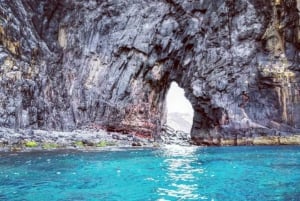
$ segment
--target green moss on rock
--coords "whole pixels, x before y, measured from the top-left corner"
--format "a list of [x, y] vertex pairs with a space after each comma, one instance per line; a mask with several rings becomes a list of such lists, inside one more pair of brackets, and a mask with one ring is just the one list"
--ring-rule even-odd
[[38, 143], [34, 141], [27, 141], [26, 143], [25, 141], [25, 146], [31, 148], [39, 146], [38, 145]]
[[84, 145], [85, 144], [81, 141], [77, 141], [73, 144], [75, 144], [75, 146], [79, 147], [83, 147]]
[[54, 143], [44, 143], [42, 147], [44, 149], [53, 149], [58, 148], [58, 145]]

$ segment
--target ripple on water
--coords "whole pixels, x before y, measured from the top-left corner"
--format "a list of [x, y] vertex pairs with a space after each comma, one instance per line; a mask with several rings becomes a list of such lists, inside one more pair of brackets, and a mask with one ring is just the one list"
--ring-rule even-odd
[[172, 146], [167, 146], [161, 149], [127, 149], [120, 151], [91, 152], [45, 153], [20, 153], [16, 155], [6, 154], [1, 154], [0, 167], [0, 200], [8, 200], [12, 201], [23, 200], [117, 200], [123, 201], [132, 200], [219, 200], [223, 201], [256, 200], [297, 200], [300, 196], [300, 148], [288, 146], [284, 147], [250, 147], [204, 148]]

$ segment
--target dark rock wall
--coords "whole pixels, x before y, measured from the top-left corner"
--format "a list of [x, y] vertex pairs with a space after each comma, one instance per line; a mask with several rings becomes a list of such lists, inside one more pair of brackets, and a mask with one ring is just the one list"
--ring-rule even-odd
[[193, 105], [195, 112], [192, 134], [194, 141], [199, 144], [220, 144], [221, 140], [235, 140], [239, 137], [261, 135], [282, 135], [300, 132], [300, 110], [299, 55], [300, 41], [299, 12], [300, 2], [293, 0], [201, 0], [197, 1], [181, 0], [110, 0], [104, 1], [88, 0], [0, 0], [0, 86], [0, 125], [8, 127], [29, 127], [62, 130], [68, 130], [88, 125], [126, 132], [138, 132], [149, 135], [158, 132], [165, 119], [165, 96], [171, 81], [175, 81], [185, 89], [186, 95]]

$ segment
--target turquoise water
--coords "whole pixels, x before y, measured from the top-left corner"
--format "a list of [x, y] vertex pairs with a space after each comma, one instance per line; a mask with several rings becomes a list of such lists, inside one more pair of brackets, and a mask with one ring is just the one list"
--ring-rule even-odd
[[161, 149], [130, 149], [119, 151], [85, 152], [73, 152], [69, 151], [59, 152], [43, 152], [10, 154], [12, 153], [0, 153], [0, 200], [15, 201], [27, 200], [32, 201], [90, 201], [94, 200], [109, 201], [137, 201], [156, 200], [161, 201], [172, 200], [207, 200], [220, 201], [259, 200], [263, 201], [300, 200], [300, 147], [285, 146], [279, 147], [230, 147], [188, 148], [172, 146]]

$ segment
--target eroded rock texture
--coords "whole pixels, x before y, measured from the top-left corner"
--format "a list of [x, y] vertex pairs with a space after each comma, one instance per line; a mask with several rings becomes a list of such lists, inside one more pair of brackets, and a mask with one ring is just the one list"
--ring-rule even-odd
[[235, 144], [244, 139], [259, 136], [276, 136], [300, 133], [300, 84], [299, 80], [300, 62], [300, 27], [299, 14], [300, 2], [295, 0], [134, 0], [88, 0], [0, 0], [0, 62], [1, 66], [0, 81], [0, 125], [8, 127], [27, 127], [62, 130], [68, 130], [88, 125], [100, 126], [108, 129], [129, 132], [139, 132], [149, 135], [157, 133], [164, 122], [166, 93], [171, 81], [175, 81], [183, 88], [195, 111], [193, 126], [191, 133], [196, 144]]

